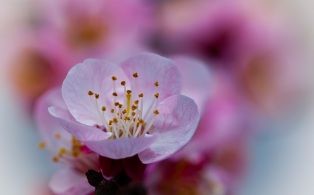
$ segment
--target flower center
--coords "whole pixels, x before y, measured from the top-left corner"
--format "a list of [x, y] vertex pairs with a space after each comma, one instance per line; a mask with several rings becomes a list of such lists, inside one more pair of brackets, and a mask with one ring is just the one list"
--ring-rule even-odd
[[97, 18], [93, 17], [89, 18], [78, 18], [77, 20], [73, 20], [69, 26], [68, 31], [68, 37], [70, 42], [73, 46], [78, 48], [91, 47], [97, 46], [106, 36], [108, 32], [107, 26], [103, 23]]
[[[111, 139], [116, 139], [124, 137], [138, 137], [145, 134], [150, 133], [153, 129], [153, 125], [157, 115], [159, 115], [159, 111], [157, 109], [157, 101], [159, 97], [159, 93], [157, 91], [159, 84], [158, 80], [154, 84], [155, 92], [151, 97], [147, 97], [150, 104], [147, 104], [147, 108], [144, 108], [144, 93], [133, 94], [132, 90], [128, 89], [126, 85], [126, 80], [118, 81], [118, 78], [116, 76], [112, 76], [113, 91], [111, 95], [111, 100], [108, 107], [99, 105], [99, 98], [101, 98], [99, 94], [92, 91], [88, 91], [88, 95], [96, 102], [97, 111], [101, 119], [102, 123], [101, 125], [97, 124], [96, 127], [100, 128], [104, 127], [103, 130], [112, 133]], [[123, 89], [123, 93], [118, 93], [117, 88], [118, 83]], [[138, 79], [140, 75], [136, 72], [132, 74], [133, 79]]]

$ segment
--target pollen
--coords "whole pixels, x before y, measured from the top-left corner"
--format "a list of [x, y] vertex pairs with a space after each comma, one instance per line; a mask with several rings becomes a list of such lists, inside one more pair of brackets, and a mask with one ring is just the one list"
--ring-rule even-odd
[[88, 91], [88, 95], [91, 96], [95, 94], [91, 91]]
[[[152, 132], [154, 128], [154, 124], [156, 117], [159, 113], [157, 109], [158, 99], [160, 95], [157, 89], [159, 82], [155, 81], [153, 86], [151, 86], [152, 90], [156, 91], [152, 94], [146, 95], [144, 100], [144, 93], [136, 91], [131, 91], [133, 90], [126, 85], [126, 80], [118, 80], [117, 76], [112, 76], [112, 96], [105, 100], [106, 102], [106, 107], [104, 106], [99, 107], [99, 103], [96, 98], [95, 106], [97, 107], [97, 111], [99, 116], [99, 124], [96, 124], [99, 128], [101, 130], [112, 133], [109, 139], [116, 139], [126, 137], [138, 137]], [[67, 154], [71, 154], [78, 153], [81, 151], [74, 146]], [[130, 76], [134, 78], [140, 79], [140, 76], [138, 72], [135, 72]], [[91, 92], [95, 96], [101, 93], [98, 92]], [[105, 112], [108, 108], [109, 112]], [[115, 84], [119, 83], [119, 85]]]

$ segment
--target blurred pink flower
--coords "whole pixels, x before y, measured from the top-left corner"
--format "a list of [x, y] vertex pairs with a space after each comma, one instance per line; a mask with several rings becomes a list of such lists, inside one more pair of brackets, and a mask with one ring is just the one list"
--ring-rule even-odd
[[36, 31], [41, 34], [46, 34], [46, 36], [51, 36], [62, 45], [65, 52], [73, 58], [72, 64], [75, 64], [87, 58], [108, 56], [108, 54], [113, 55], [117, 53], [128, 53], [137, 51], [142, 48], [142, 43], [146, 36], [151, 25], [152, 11], [148, 4], [141, 0], [123, 0], [119, 3], [113, 0], [104, 1], [90, 0], [92, 1], [78, 0], [59, 0], [53, 1], [47, 0], [38, 2], [39, 12], [39, 24]]
[[261, 4], [250, 2], [246, 0], [234, 1], [227, 0], [219, 1], [188, 1], [173, 2], [165, 2], [160, 13], [160, 32], [163, 43], [168, 52], [173, 53], [186, 53], [197, 56], [206, 60], [216, 70], [227, 72], [232, 80], [233, 78], [234, 87], [238, 89], [238, 94], [242, 94], [247, 101], [252, 110], [260, 114], [273, 117], [285, 113], [296, 106], [302, 97], [302, 69], [296, 70], [296, 64], [302, 63], [293, 31], [277, 13], [273, 13]]
[[146, 184], [151, 194], [160, 194], [169, 195], [173, 194], [192, 195], [205, 195], [209, 194], [214, 195], [227, 195], [234, 194], [241, 179], [244, 175], [247, 162], [246, 139], [238, 138], [223, 144], [206, 154], [204, 153], [201, 160], [196, 161], [192, 161], [186, 158], [168, 159], [150, 167], [149, 171], [155, 174], [149, 174], [152, 176], [147, 178]]
[[60, 89], [53, 89], [42, 96], [36, 104], [35, 116], [38, 129], [43, 141], [38, 145], [42, 149], [46, 149], [53, 155], [52, 160], [56, 163], [60, 163], [61, 167], [53, 176], [49, 184], [50, 189], [52, 190], [54, 194], [73, 194], [85, 195], [94, 191], [93, 187], [89, 185], [85, 175], [86, 171], [90, 169], [99, 169], [98, 156], [86, 149], [84, 145], [60, 126], [48, 112], [47, 107], [52, 105], [65, 106], [63, 102], [58, 100], [62, 99]]
[[48, 89], [55, 86], [60, 85], [62, 80], [70, 67], [69, 61], [58, 45], [54, 41], [51, 37], [35, 36], [27, 32], [23, 32], [26, 33], [15, 38], [14, 55], [9, 62], [8, 78], [13, 86], [14, 92], [19, 99], [25, 106], [27, 110], [32, 110], [34, 103], [40, 95], [41, 95]]
[[154, 54], [138, 54], [117, 65], [105, 61], [89, 59], [73, 67], [68, 74], [62, 85], [62, 96], [65, 103], [66, 107], [55, 105], [49, 108], [50, 112], [60, 123], [64, 128], [85, 144], [91, 150], [105, 157], [116, 159], [131, 157], [138, 154], [139, 159], [145, 164], [160, 161], [172, 155], [187, 143], [193, 135], [199, 120], [199, 115], [197, 107], [193, 100], [180, 94], [181, 87], [180, 74], [174, 63], [170, 60]]
[[[247, 114], [246, 106], [231, 83], [224, 77], [220, 75], [216, 75], [212, 77], [211, 92], [210, 97], [206, 99], [207, 101], [203, 104], [200, 122], [192, 139], [187, 146], [182, 149], [174, 158], [186, 158], [192, 161], [198, 161], [203, 158], [203, 155], [222, 145], [227, 144], [237, 137], [245, 137], [254, 132], [249, 130], [250, 122], [249, 123], [250, 118]], [[187, 95], [191, 95], [188, 92]]]

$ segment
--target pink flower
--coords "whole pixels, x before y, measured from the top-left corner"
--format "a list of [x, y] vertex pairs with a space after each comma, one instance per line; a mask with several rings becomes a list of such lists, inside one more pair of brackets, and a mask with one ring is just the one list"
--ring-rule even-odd
[[8, 77], [10, 79], [19, 100], [24, 104], [27, 109], [33, 110], [33, 105], [37, 98], [50, 88], [61, 84], [62, 79], [66, 74], [70, 67], [69, 62], [69, 58], [64, 54], [59, 46], [54, 41], [51, 37], [35, 36], [29, 32], [23, 31], [23, 35], [19, 34], [16, 36], [14, 46], [14, 54], [12, 54], [8, 63], [9, 72]]
[[35, 116], [39, 132], [43, 140], [38, 146], [42, 149], [46, 148], [52, 155], [53, 153], [52, 159], [55, 163], [59, 163], [61, 165], [61, 169], [54, 174], [49, 184], [50, 189], [56, 194], [75, 194], [84, 195], [93, 192], [93, 187], [90, 186], [85, 176], [86, 171], [90, 169], [97, 169], [99, 168], [97, 155], [85, 149], [84, 145], [60, 126], [48, 112], [47, 107], [53, 105], [57, 105], [60, 107], [65, 107], [64, 103], [61, 100], [61, 94], [59, 89], [53, 89], [42, 96], [36, 105]]
[[198, 107], [192, 99], [180, 94], [181, 86], [179, 70], [172, 61], [157, 55], [145, 53], [134, 56], [126, 60], [119, 65], [104, 61], [92, 59], [87, 60], [73, 67], [69, 72], [62, 85], [62, 95], [66, 108], [56, 105], [49, 108], [50, 113], [57, 119], [64, 128], [93, 151], [105, 157], [116, 159], [121, 159], [137, 155], [144, 164], [156, 162], [164, 159], [175, 153], [189, 141], [193, 135], [199, 120]]
[[40, 23], [37, 28], [37, 33], [53, 37], [63, 47], [62, 49], [73, 58], [72, 64], [75, 64], [88, 57], [101, 57], [108, 54], [125, 53], [133, 52], [142, 48], [141, 44], [145, 38], [145, 36], [149, 29], [150, 24], [151, 12], [150, 7], [140, 0], [131, 1], [127, 0], [123, 0], [118, 4], [113, 0], [104, 1], [66, 0], [60, 0], [52, 1], [48, 0], [46, 1], [39, 1], [36, 5], [38, 8], [38, 12]]

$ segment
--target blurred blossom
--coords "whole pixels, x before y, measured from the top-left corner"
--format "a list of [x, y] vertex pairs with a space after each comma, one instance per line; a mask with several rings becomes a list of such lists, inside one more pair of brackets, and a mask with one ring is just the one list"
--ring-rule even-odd
[[63, 0], [51, 1], [47, 0], [45, 1], [39, 1], [38, 10], [38, 25], [34, 28], [39, 33], [45, 33], [49, 36], [53, 36], [63, 46], [65, 51], [74, 58], [73, 64], [77, 63], [89, 57], [100, 57], [117, 52], [131, 52], [142, 47], [141, 43], [145, 37], [150, 25], [152, 16], [150, 6], [141, 0], [129, 1], [131, 0], [124, 0], [117, 4], [114, 0], [102, 1], [93, 0], [89, 1], [80, 0], [78, 1], [71, 0], [61, 1]]
[[[247, 98], [247, 102], [254, 111], [268, 115], [272, 117], [286, 112], [297, 104], [302, 94], [300, 87], [300, 81], [303, 69], [296, 70], [297, 64], [302, 63], [294, 35], [282, 19], [262, 6], [245, 0], [237, 1], [200, 1], [187, 1], [175, 1], [163, 2], [160, 7], [157, 23], [160, 27], [156, 27], [157, 32], [153, 39], [156, 39], [153, 46], [156, 51], [173, 54], [182, 53], [197, 56], [207, 61], [215, 70], [227, 72], [234, 85], [245, 98]], [[281, 101], [282, 97], [286, 97], [285, 101]]]
[[154, 173], [151, 177], [147, 178], [146, 184], [151, 194], [163, 194], [168, 195], [172, 194], [193, 195], [223, 195], [236, 194], [237, 186], [245, 174], [245, 169], [247, 162], [246, 139], [237, 137], [228, 143], [223, 144], [218, 147], [203, 154], [201, 159], [191, 161], [190, 159], [184, 157], [165, 160], [158, 164], [151, 166], [149, 171]]
[[67, 71], [70, 66], [67, 61], [68, 59], [54, 42], [52, 38], [36, 36], [26, 32], [22, 36], [18, 37], [16, 42], [13, 42], [15, 55], [13, 59], [9, 60], [10, 68], [8, 77], [12, 83], [13, 87], [16, 89], [16, 93], [27, 109], [32, 109], [32, 106], [36, 99], [45, 91], [50, 88], [60, 84], [61, 80], [65, 76]]
[[118, 4], [114, 1], [74, 1], [70, 0], [62, 1], [59, 0], [55, 1], [46, 0], [44, 1], [36, 1], [32, 10], [33, 12], [29, 18], [32, 22], [31, 25], [23, 24], [17, 29], [16, 54], [12, 60], [10, 76], [14, 82], [15, 88], [20, 98], [28, 108], [32, 108], [32, 105], [36, 98], [49, 88], [60, 84], [69, 68], [75, 64], [89, 57], [96, 57], [113, 56], [118, 57], [130, 54], [144, 48], [141, 43], [145, 37], [150, 25], [150, 7], [140, 0], [136, 1], [126, 0]]
[[56, 194], [78, 194], [85, 195], [93, 191], [93, 187], [88, 184], [85, 174], [89, 169], [99, 169], [98, 156], [88, 150], [82, 143], [72, 136], [60, 126], [48, 112], [47, 107], [54, 104], [61, 105], [64, 103], [57, 100], [61, 99], [61, 92], [57, 89], [53, 89], [42, 96], [36, 106], [35, 116], [38, 129], [43, 141], [38, 145], [42, 149], [47, 149], [52, 155], [52, 161], [60, 164], [60, 169], [53, 176], [49, 184], [50, 189]]

